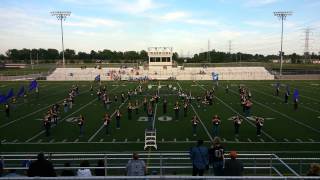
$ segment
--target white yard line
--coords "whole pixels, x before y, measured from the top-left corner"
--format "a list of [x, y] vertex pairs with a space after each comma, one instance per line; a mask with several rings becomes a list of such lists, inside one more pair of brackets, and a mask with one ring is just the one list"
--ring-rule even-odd
[[[232, 111], [240, 116], [248, 122], [251, 126], [256, 127], [254, 123], [249, 120], [240, 113], [234, 109], [222, 100], [216, 96], [214, 97], [217, 99], [228, 108]], [[276, 142], [276, 139], [274, 138], [263, 130], [261, 132], [271, 140], [274, 142]], [[198, 86], [201, 88], [205, 90], [207, 90], [201, 86]], [[229, 91], [231, 90], [230, 88]]]
[[[282, 98], [278, 96], [274, 96], [261, 91], [260, 91], [253, 89], [252, 90], [261, 94], [263, 94], [267, 96], [271, 97], [275, 99], [279, 99], [284, 100]], [[304, 108], [317, 113], [320, 113], [320, 111], [316, 110], [304, 105], [301, 103], [300, 102], [300, 107]]]
[[[88, 142], [91, 142], [98, 134], [104, 127], [103, 123], [99, 128], [88, 140]], [[122, 103], [121, 104], [118, 108], [118, 109], [122, 109], [120, 108], [125, 104], [127, 104], [125, 103], [129, 100], [127, 99], [129, 98], [125, 99], [126, 100]], [[116, 108], [115, 110], [111, 116], [109, 117], [111, 118], [115, 115], [116, 111]], [[121, 86], [119, 84], [117, 87], [112, 90], [110, 91], [112, 91], [117, 88]]]
[[[213, 137], [212, 137], [207, 128], [204, 124], [197, 112], [192, 104], [190, 104], [194, 112], [198, 118], [200, 122], [206, 133], [211, 141], [212, 142], [213, 141]], [[182, 90], [182, 88], [178, 81], [177, 80], [177, 85], [178, 85], [180, 90]]]
[[[85, 141], [81, 141], [77, 138], [75, 141], [67, 142], [58, 141], [50, 143], [51, 142], [42, 142], [42, 138], [37, 142], [16, 142], [18, 143], [10, 142], [4, 142], [1, 144], [6, 145], [39, 145], [40, 142], [41, 144], [42, 145], [46, 145], [65, 144], [141, 144], [145, 142], [143, 141], [116, 141], [114, 138], [114, 141], [101, 141], [103, 142], [97, 141], [89, 142]], [[315, 142], [307, 141], [292, 141], [294, 142], [284, 141], [270, 142], [262, 141], [262, 139], [259, 139], [259, 141], [245, 142], [247, 141], [226, 141], [223, 143], [238, 144], [320, 144], [320, 141], [313, 141]], [[195, 141], [177, 141], [171, 140], [173, 141], [159, 141], [156, 143], [163, 144], [176, 144], [174, 143], [183, 144], [188, 144], [197, 142]], [[211, 143], [211, 141], [204, 141], [207, 143]]]
[[[153, 120], [152, 124], [152, 128], [154, 131], [155, 128], [156, 116], [158, 103], [156, 103], [155, 108]], [[158, 87], [160, 86], [160, 80], [157, 88], [158, 88], [158, 95], [160, 98], [160, 89]]]
[[[59, 124], [60, 124], [68, 118], [74, 114], [79, 112], [81, 110], [85, 108], [94, 102], [97, 101], [97, 98], [94, 98], [94, 99], [90, 101], [90, 102], [83, 106], [78, 109], [65, 117], [61, 120]], [[26, 142], [29, 142], [33, 140], [41, 135], [45, 133], [45, 130], [43, 130], [41, 131], [32, 137], [27, 140]]]
[[[83, 109], [97, 100], [96, 98], [94, 99], [88, 103], [87, 103], [84, 105], [80, 107], [81, 108], [68, 115], [61, 120], [59, 124], [66, 120], [68, 118], [72, 115], [78, 112]], [[40, 131], [39, 133], [32, 137], [27, 140], [26, 142], [29, 142], [36, 138], [42, 134], [45, 133], [45, 130]], [[115, 87], [117, 88], [113, 88], [111, 91], [110, 89], [110, 92], [113, 91], [119, 87]], [[88, 92], [90, 91], [85, 91]]]
[[[101, 125], [97, 131], [89, 138], [88, 142], [91, 142], [97, 135], [104, 127], [104, 125]], [[126, 103], [128, 100], [128, 98], [122, 103], [121, 104], [118, 108], [119, 110], [125, 103], [126, 105]], [[110, 117], [111, 118], [115, 115], [116, 111], [116, 109]]]
[[[52, 103], [54, 104], [51, 104], [42, 108], [38, 110], [28, 114], [17, 119], [9, 122], [0, 126], [0, 129], [4, 128], [16, 122], [24, 119], [41, 111], [48, 108], [56, 103]], [[58, 101], [58, 103], [63, 101], [65, 98], [62, 99], [57, 101], [56, 104]], [[85, 94], [85, 93], [90, 91], [86, 91], [84, 92], [79, 94], [79, 95], [81, 94]]]
[[[320, 133], [320, 130], [314, 128], [306, 124], [294, 119], [295, 118], [289, 117], [289, 116], [274, 109], [255, 100], [252, 100], [252, 102], [257, 103], [259, 105], [271, 110], [272, 111], [277, 113], [288, 119], [293, 121], [300, 125], [310, 129], [311, 130], [313, 130], [315, 132]], [[229, 88], [229, 92], [231, 92], [235, 94], [236, 94], [236, 92], [230, 89]]]

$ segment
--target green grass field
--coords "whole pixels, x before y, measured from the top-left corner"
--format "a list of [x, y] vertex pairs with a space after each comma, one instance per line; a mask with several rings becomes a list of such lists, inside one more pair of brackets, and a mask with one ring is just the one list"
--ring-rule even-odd
[[[277, 81], [221, 81], [215, 93], [216, 97], [212, 106], [197, 106], [197, 101], [193, 100], [188, 110], [188, 114], [186, 118], [180, 109], [180, 118], [177, 122], [174, 118], [173, 106], [176, 100], [183, 101], [177, 96], [177, 92], [167, 87], [171, 85], [186, 92], [191, 91], [193, 96], [203, 95], [206, 89], [211, 89], [214, 84], [210, 81], [152, 81], [141, 86], [145, 89], [142, 95], [133, 96], [130, 101], [142, 103], [144, 96], [149, 97], [157, 92], [159, 85], [160, 102], [154, 107], [155, 119], [154, 126], [157, 131], [157, 139], [158, 151], [185, 151], [195, 144], [195, 140], [202, 139], [207, 141], [207, 146], [212, 136], [212, 128], [211, 119], [214, 114], [218, 114], [222, 120], [220, 135], [227, 150], [236, 150], [250, 152], [274, 152], [278, 153], [291, 152], [295, 153], [304, 152], [320, 152], [320, 81], [281, 81], [280, 97], [274, 95], [275, 90], [273, 86]], [[27, 152], [50, 151], [67, 152], [110, 151], [114, 152], [135, 151], [142, 151], [144, 146], [144, 131], [148, 126], [148, 122], [144, 121], [146, 114], [141, 107], [137, 115], [134, 110], [132, 120], [128, 120], [127, 113], [128, 99], [123, 105], [120, 101], [112, 103], [109, 109], [105, 109], [102, 102], [98, 101], [96, 95], [91, 95], [89, 89], [92, 82], [40, 82], [40, 98], [31, 93], [27, 99], [19, 99], [15, 110], [11, 109], [11, 119], [6, 120], [3, 105], [0, 112], [0, 126], [1, 152]], [[251, 89], [253, 103], [252, 115], [266, 118], [261, 138], [256, 136], [256, 128], [252, 120], [246, 119], [240, 128], [240, 136], [235, 138], [233, 123], [229, 118], [242, 112], [238, 90], [239, 83]], [[54, 103], [62, 101], [67, 95], [70, 88], [74, 84], [78, 84], [81, 93], [75, 99], [75, 106], [65, 114], [62, 109], [58, 125], [51, 128], [51, 136], [46, 138], [41, 119], [49, 107]], [[103, 82], [112, 98], [116, 93], [119, 97], [122, 92], [126, 93], [129, 89], [133, 90], [140, 84], [136, 82]], [[111, 128], [111, 135], [106, 135], [103, 126], [103, 117], [106, 112], [111, 114], [119, 107], [122, 114], [120, 129], [116, 129], [114, 117], [112, 117]], [[293, 111], [292, 94], [289, 98], [289, 104], [283, 104], [286, 83], [290, 85], [291, 95], [294, 88], [298, 88], [300, 93], [300, 103], [297, 111]], [[0, 92], [5, 93], [12, 87], [16, 93], [21, 85], [27, 86], [30, 82], [0, 82]], [[81, 114], [85, 115], [86, 119], [84, 136], [79, 138], [79, 126], [71, 119]], [[197, 136], [192, 135], [191, 118], [194, 114], [198, 115], [202, 123], [198, 124]], [[173, 118], [171, 121], [161, 121], [163, 117], [162, 101], [165, 95], [168, 99], [168, 119]], [[225, 93], [225, 87], [228, 83], [229, 93]], [[148, 85], [153, 85], [151, 89], [147, 89]]]

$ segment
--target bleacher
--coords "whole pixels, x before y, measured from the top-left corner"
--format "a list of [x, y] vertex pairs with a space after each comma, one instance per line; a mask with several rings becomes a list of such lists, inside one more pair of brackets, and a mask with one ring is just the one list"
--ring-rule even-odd
[[[143, 177], [124, 177], [126, 165], [132, 154], [130, 153], [48, 153], [44, 155], [53, 163], [55, 171], [59, 175], [63, 169], [71, 169], [75, 171], [80, 168], [79, 165], [81, 161], [86, 160], [90, 161], [90, 167], [85, 167], [92, 170], [97, 169], [104, 169], [106, 176], [98, 177], [87, 177], [83, 178], [79, 177], [63, 177], [49, 178], [52, 179], [317, 179], [317, 177], [308, 177], [304, 176], [311, 162], [319, 161], [319, 158], [282, 158], [274, 154], [254, 154], [242, 153], [238, 154], [238, 159], [244, 164], [244, 176], [232, 177], [214, 176], [211, 167], [209, 171], [206, 171], [205, 176], [201, 177], [190, 176], [192, 169], [192, 165], [188, 152], [139, 152], [140, 158], [147, 163], [147, 176]], [[37, 159], [36, 158], [37, 153], [2, 153], [0, 157], [5, 170], [15, 169], [20, 175], [27, 170], [27, 167], [22, 166], [23, 162]], [[99, 160], [103, 160], [105, 165], [104, 167], [97, 167], [95, 163]], [[21, 177], [10, 177], [14, 179], [49, 179], [37, 177], [33, 178]], [[68, 162], [72, 165], [69, 167], [64, 167], [64, 162]], [[229, 159], [228, 154], [225, 154], [226, 159]], [[2, 180], [7, 178], [4, 177], [0, 178]]]
[[274, 79], [274, 75], [270, 73], [263, 67], [211, 67], [207, 68], [203, 67], [189, 67], [185, 68], [180, 66], [176, 67], [172, 67], [152, 66], [146, 69], [141, 66], [137, 68], [100, 68], [102, 69], [94, 68], [58, 68], [51, 74], [47, 78], [47, 80], [54, 81], [75, 81], [84, 80], [89, 81], [94, 79], [98, 75], [100, 75], [101, 80], [114, 80], [119, 79], [124, 80], [137, 79], [146, 77], [149, 79], [153, 79], [164, 80], [168, 79], [187, 80], [212, 80], [212, 72], [219, 74], [219, 80], [270, 80]]

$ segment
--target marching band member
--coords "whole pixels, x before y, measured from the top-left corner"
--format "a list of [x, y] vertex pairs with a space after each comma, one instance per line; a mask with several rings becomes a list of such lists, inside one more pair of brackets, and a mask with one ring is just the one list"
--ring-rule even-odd
[[140, 101], [136, 100], [134, 108], [135, 109], [135, 113], [138, 114], [139, 114], [139, 102]]
[[261, 135], [261, 130], [264, 124], [264, 118], [260, 117], [256, 117], [256, 121], [257, 135], [258, 136], [260, 137]]
[[195, 115], [194, 115], [191, 121], [192, 123], [192, 128], [193, 136], [197, 136], [196, 130], [197, 128], [197, 124], [198, 126], [199, 121], [198, 117]]
[[128, 104], [127, 112], [128, 110], [128, 120], [131, 120], [132, 118], [132, 113], [133, 107], [130, 101]]
[[188, 108], [188, 104], [187, 99], [184, 103], [184, 107], [183, 105], [184, 111], [184, 117], [187, 117]]
[[82, 137], [84, 133], [84, 123], [85, 119], [83, 115], [80, 115], [78, 119], [78, 123], [80, 130], [80, 137]]
[[104, 117], [104, 123], [103, 124], [105, 128], [106, 134], [109, 135], [109, 130], [111, 119], [109, 115], [108, 114], [107, 112]]
[[236, 115], [236, 116], [232, 118], [234, 125], [235, 131], [235, 135], [238, 136], [239, 136], [239, 130], [240, 126], [243, 121], [243, 119], [238, 115]]
[[175, 118], [177, 122], [179, 119], [179, 112], [180, 106], [179, 108], [179, 103], [177, 100], [176, 103], [174, 107], [175, 114]]
[[220, 117], [217, 116], [219, 115], [214, 115], [213, 119], [212, 117], [213, 131], [213, 135], [214, 137], [218, 136], [219, 132], [219, 127], [221, 123]]
[[118, 108], [115, 115], [116, 117], [116, 128], [119, 129], [120, 129], [120, 120], [122, 115], [121, 114], [119, 109]]
[[165, 97], [163, 101], [163, 114], [166, 114], [167, 112], [167, 105], [168, 101], [167, 103], [167, 97]]

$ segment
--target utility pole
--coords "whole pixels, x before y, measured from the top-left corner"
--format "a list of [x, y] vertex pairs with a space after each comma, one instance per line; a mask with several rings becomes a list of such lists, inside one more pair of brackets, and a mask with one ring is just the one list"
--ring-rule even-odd
[[32, 57], [32, 51], [30, 49], [30, 63], [33, 71], [33, 65], [34, 65]]
[[274, 16], [277, 16], [281, 21], [282, 28], [281, 31], [281, 41], [280, 56], [280, 76], [282, 75], [282, 71], [283, 59], [283, 23], [287, 16], [293, 15], [292, 14], [292, 12], [286, 11], [280, 11], [278, 12], [274, 12]]
[[38, 49], [37, 52], [37, 63], [39, 67], [39, 62], [38, 53]]
[[207, 59], [208, 63], [209, 63], [211, 59], [210, 56], [210, 40], [208, 40], [208, 46], [207, 55]]
[[232, 47], [232, 41], [230, 39], [228, 43], [229, 49], [229, 51], [228, 52], [230, 56], [232, 62], [232, 53], [231, 55]]
[[51, 12], [52, 17], [53, 16], [56, 16], [59, 21], [60, 19], [60, 23], [62, 38], [62, 49], [63, 63], [63, 67], [65, 67], [65, 63], [64, 50], [64, 46], [63, 31], [62, 20], [65, 20], [69, 15], [70, 17], [71, 12], [67, 11], [53, 11], [55, 12]]

